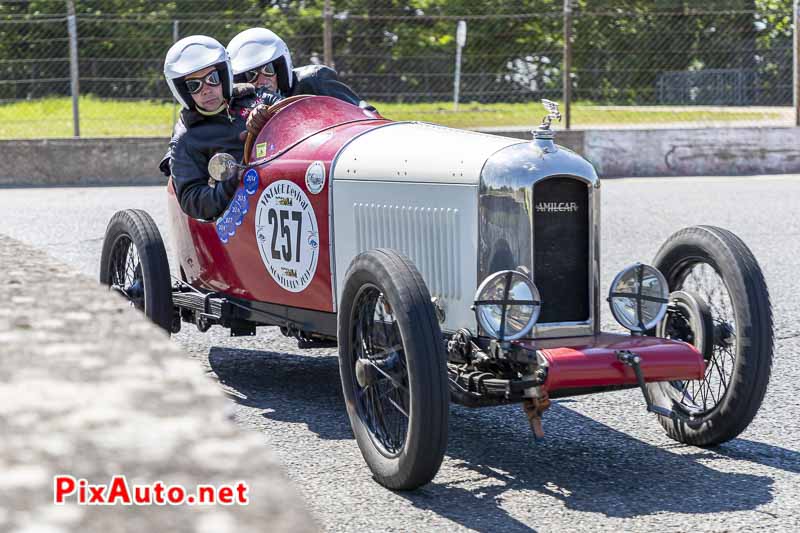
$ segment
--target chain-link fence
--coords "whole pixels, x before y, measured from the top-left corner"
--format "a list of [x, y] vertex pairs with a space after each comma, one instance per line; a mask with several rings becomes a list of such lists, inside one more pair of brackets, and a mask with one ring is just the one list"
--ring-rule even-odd
[[[345, 82], [391, 118], [428, 120], [463, 127], [533, 125], [540, 117], [540, 98], [569, 102], [571, 127], [639, 127], [672, 125], [793, 124], [793, 0], [531, 0], [512, 2], [500, 0], [311, 0], [296, 2], [277, 0], [175, 0], [171, 2], [107, 0], [3, 0], [0, 11], [0, 138], [71, 136], [76, 132], [71, 96], [76, 95], [81, 135], [169, 135], [176, 109], [162, 75], [164, 53], [176, 39], [193, 34], [209, 34], [225, 44], [238, 32], [257, 25], [271, 28], [288, 41], [296, 65], [331, 62]], [[460, 22], [467, 33], [460, 51], [457, 29]]]

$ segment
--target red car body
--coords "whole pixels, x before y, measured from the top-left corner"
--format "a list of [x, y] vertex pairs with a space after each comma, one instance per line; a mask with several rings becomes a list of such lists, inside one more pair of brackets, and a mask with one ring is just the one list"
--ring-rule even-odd
[[[334, 179], [328, 179], [321, 194], [308, 195], [319, 223], [319, 256], [316, 275], [306, 289], [299, 293], [287, 291], [265, 273], [257, 245], [256, 203], [265, 186], [276, 180], [288, 180], [305, 189], [305, 171], [313, 161], [323, 161], [327, 176], [333, 176], [333, 164], [339, 151], [350, 141], [366, 131], [392, 122], [377, 115], [331, 98], [308, 98], [297, 99], [270, 120], [253, 144], [249, 167], [258, 173], [255, 193], [243, 195], [248, 202], [234, 233], [224, 242], [215, 223], [190, 218], [179, 207], [171, 181], [168, 187], [170, 216], [181, 272], [187, 282], [198, 289], [245, 300], [325, 313], [335, 313], [332, 273], [333, 249], [331, 222], [332, 215], [330, 187], [334, 186]], [[637, 385], [633, 369], [618, 359], [618, 352], [626, 350], [634, 351], [641, 356], [641, 368], [646, 381], [672, 381], [702, 379], [705, 369], [703, 357], [693, 345], [683, 342], [657, 338], [601, 333], [591, 336], [519, 341], [520, 345], [542, 352], [549, 368], [545, 389], [554, 397]], [[243, 180], [239, 185], [239, 193], [247, 186]]]

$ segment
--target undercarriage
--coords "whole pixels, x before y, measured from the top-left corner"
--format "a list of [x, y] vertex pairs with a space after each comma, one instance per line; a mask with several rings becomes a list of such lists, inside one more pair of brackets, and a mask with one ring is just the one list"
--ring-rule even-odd
[[[448, 379], [451, 401], [467, 407], [483, 407], [522, 403], [535, 435], [543, 436], [541, 417], [552, 399], [640, 387], [649, 411], [691, 423], [692, 415], [654, 404], [645, 387], [646, 382], [696, 380], [704, 375], [703, 357], [690, 344], [666, 339], [604, 333], [586, 337], [506, 342], [474, 336], [467, 330], [461, 330], [442, 339], [446, 346]], [[283, 335], [297, 339], [299, 349], [337, 347], [335, 332], [330, 331], [331, 317], [321, 317], [307, 311], [296, 313], [282, 306], [271, 309], [214, 292], [202, 292], [182, 281], [173, 286], [172, 296], [176, 311], [174, 331], [179, 331], [181, 322], [193, 323], [202, 333], [215, 324], [229, 329], [232, 336], [253, 336], [258, 326], [279, 326]], [[388, 356], [383, 363], [373, 363], [361, 371], [362, 376], [391, 373], [392, 360]], [[328, 333], [316, 331], [323, 322], [328, 322]]]

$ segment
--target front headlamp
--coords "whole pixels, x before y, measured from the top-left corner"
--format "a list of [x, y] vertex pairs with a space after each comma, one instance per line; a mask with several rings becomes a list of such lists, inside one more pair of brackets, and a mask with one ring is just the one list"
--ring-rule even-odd
[[640, 333], [654, 328], [663, 317], [667, 309], [669, 291], [667, 282], [661, 272], [657, 269], [648, 265], [637, 263], [621, 271], [614, 279], [611, 285], [608, 299], [613, 316], [624, 327], [630, 331]]
[[506, 270], [494, 273], [486, 278], [479, 287], [475, 296], [474, 308], [478, 322], [483, 329], [489, 336], [504, 341], [519, 339], [529, 333], [535, 324], [539, 317], [541, 306], [539, 291], [530, 279], [519, 271]]

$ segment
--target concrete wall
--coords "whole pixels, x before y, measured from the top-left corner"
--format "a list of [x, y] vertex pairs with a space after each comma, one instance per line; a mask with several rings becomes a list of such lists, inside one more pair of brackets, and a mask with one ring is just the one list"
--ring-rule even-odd
[[157, 167], [166, 150], [168, 138], [84, 138], [78, 139], [60, 139], [0, 141], [0, 186], [40, 186], [164, 184], [166, 180]]
[[[577, 151], [593, 163], [602, 177], [716, 175], [737, 175], [783, 173], [800, 173], [800, 128], [763, 127], [741, 127], [733, 128], [636, 130], [632, 129], [558, 131], [555, 142]], [[96, 139], [68, 139], [0, 141], [0, 186], [128, 185], [165, 183], [157, 167], [169, 141], [165, 138], [100, 138]], [[528, 128], [487, 128], [480, 131], [525, 139], [532, 138]]]
[[[800, 173], [800, 128], [763, 127], [742, 127], [737, 128], [679, 129], [660, 129], [574, 130], [556, 132], [556, 142], [580, 153], [592, 163], [601, 177], [623, 177], [774, 174], [783, 173]], [[530, 139], [532, 134], [526, 130], [507, 130], [493, 129], [481, 131]]]
[[[291, 485], [264, 435], [239, 427], [232, 422], [233, 405], [201, 366], [120, 297], [43, 253], [0, 234], [0, 428], [0, 531], [165, 532], [188, 533], [202, 531], [241, 533], [266, 531], [304, 533], [318, 530], [297, 490]], [[79, 506], [73, 494], [64, 505], [53, 505], [54, 475], [70, 475], [93, 484], [108, 484], [114, 475], [126, 475], [130, 485], [162, 482], [167, 485], [182, 483], [193, 493], [197, 484], [229, 484], [241, 480], [249, 484], [249, 505]]]
[[604, 177], [627, 176], [743, 175], [754, 174], [800, 173], [800, 128], [772, 128], [653, 130], [585, 131], [582, 154], [596, 166], [599, 174]]

